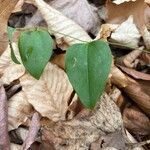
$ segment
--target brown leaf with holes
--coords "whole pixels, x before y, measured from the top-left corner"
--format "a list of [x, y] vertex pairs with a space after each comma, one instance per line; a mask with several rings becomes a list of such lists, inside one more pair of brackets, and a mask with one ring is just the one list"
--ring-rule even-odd
[[28, 150], [35, 141], [40, 128], [40, 117], [38, 113], [34, 113], [32, 118], [31, 123], [30, 125], [28, 134], [23, 144], [22, 150], [23, 149], [24, 150]]
[[10, 145], [9, 145], [10, 143], [8, 133], [8, 119], [7, 121], [8, 117], [7, 119], [8, 114], [7, 101], [6, 93], [4, 88], [1, 84], [0, 89], [0, 149], [4, 150], [8, 150], [10, 149]]
[[127, 129], [131, 132], [135, 134], [145, 135], [149, 135], [150, 133], [150, 121], [148, 117], [139, 109], [137, 109], [139, 108], [134, 106], [130, 106], [126, 108], [125, 108], [123, 112], [123, 121], [126, 129]]
[[150, 81], [150, 75], [148, 74], [143, 73], [135, 70], [134, 69], [126, 68], [128, 67], [119, 66], [120, 69], [124, 72], [136, 79], [147, 80], [145, 81]]
[[8, 44], [7, 31], [7, 24], [9, 17], [13, 10], [15, 6], [19, 0], [0, 0], [0, 56], [4, 50], [5, 51], [6, 48]]

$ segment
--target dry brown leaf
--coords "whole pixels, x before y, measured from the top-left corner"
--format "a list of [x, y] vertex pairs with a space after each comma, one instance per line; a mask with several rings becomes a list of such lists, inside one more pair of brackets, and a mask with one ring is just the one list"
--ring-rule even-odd
[[141, 26], [145, 25], [144, 14], [144, 12], [146, 5], [144, 1], [145, 0], [136, 0], [135, 2], [129, 1], [131, 2], [125, 2], [119, 5], [114, 4], [111, 0], [107, 0], [106, 4], [107, 12], [108, 17], [106, 21], [109, 23], [117, 23], [119, 24], [125, 21], [129, 16], [133, 15], [134, 22], [135, 22], [138, 27], [143, 27]]
[[[4, 84], [9, 84], [13, 81], [19, 78], [25, 73], [25, 69], [22, 64], [20, 65], [14, 63], [11, 58], [11, 51], [9, 46], [8, 46], [4, 53], [0, 56], [0, 71], [1, 77], [0, 81]], [[21, 62], [19, 55], [18, 48], [16, 44], [14, 43], [12, 43], [13, 48], [16, 56], [19, 61]]]
[[150, 121], [149, 119], [141, 110], [134, 106], [130, 106], [130, 107], [125, 108], [123, 112], [123, 119], [126, 130], [127, 129], [131, 132], [135, 134], [145, 135], [149, 135], [150, 133]]
[[124, 56], [117, 59], [116, 62], [117, 64], [125, 66], [129, 68], [133, 68], [136, 67], [137, 63], [135, 60], [139, 57], [142, 52], [141, 50], [143, 50], [143, 47], [140, 47], [140, 49], [139, 47], [137, 51], [137, 49], [132, 51], [128, 54]]
[[66, 112], [68, 108], [68, 103], [70, 99], [71, 94], [73, 91], [73, 89], [71, 85], [65, 72], [61, 69], [55, 65], [48, 63], [40, 79], [41, 80], [37, 80], [32, 77], [28, 74], [27, 74], [20, 78], [20, 83], [22, 86], [22, 90], [24, 91], [28, 101], [42, 116], [47, 117], [52, 120], [55, 121], [61, 120], [65, 120]]
[[6, 48], [8, 44], [7, 31], [7, 24], [9, 17], [15, 6], [19, 0], [0, 0], [0, 56], [2, 53]]
[[124, 72], [136, 79], [138, 79], [150, 81], [150, 75], [148, 74], [143, 73], [135, 70], [134, 69], [126, 68], [128, 67], [119, 66], [120, 69]]
[[9, 100], [8, 105], [8, 116], [9, 126], [9, 130], [17, 129], [20, 125], [25, 123], [30, 115], [32, 114], [33, 110], [31, 105], [29, 104], [25, 95], [23, 92], [20, 92], [16, 94]]
[[[98, 31], [100, 24], [100, 18], [98, 16], [97, 12], [97, 8], [89, 4], [87, 0], [62, 0], [54, 0], [47, 3], [52, 7], [53, 7], [59, 11], [63, 13], [62, 14], [71, 19], [80, 25], [85, 30], [88, 32], [92, 32], [94, 34]], [[35, 26], [39, 24], [43, 19], [40, 13], [38, 11], [31, 19], [28, 23], [27, 27], [31, 26]]]
[[43, 17], [46, 21], [48, 25], [49, 32], [54, 34], [55, 35], [57, 44], [63, 49], [67, 49], [65, 48], [69, 46], [67, 45], [72, 45], [72, 44], [84, 42], [91, 41], [91, 39], [89, 35], [84, 31], [82, 27], [81, 27], [73, 21], [66, 17], [61, 13], [55, 9], [50, 6], [42, 0], [34, 0], [35, 3]]
[[51, 62], [59, 66], [60, 68], [65, 69], [65, 60], [64, 62], [65, 58], [65, 54], [58, 54], [60, 55], [55, 55], [51, 60]]
[[7, 121], [8, 117], [7, 119], [8, 115], [7, 100], [7, 99], [5, 90], [3, 86], [1, 84], [0, 89], [0, 149], [4, 150], [8, 150], [10, 149], [10, 145], [8, 144], [10, 144], [8, 132], [8, 119]]
[[140, 107], [143, 111], [144, 112], [149, 116], [150, 116], [150, 95], [149, 95], [146, 93], [145, 92], [140, 85], [141, 84], [139, 84], [136, 82], [133, 83], [132, 80], [130, 83], [129, 81], [128, 87], [127, 85], [124, 89], [123, 87], [124, 93], [125, 91], [127, 95]]
[[113, 66], [111, 70], [112, 78], [111, 76], [112, 83], [113, 83], [119, 87], [122, 88], [127, 86], [128, 84], [128, 80], [126, 76], [115, 66]]
[[99, 139], [103, 134], [107, 132], [108, 133], [117, 131], [121, 130], [122, 126], [122, 121], [120, 112], [118, 108], [115, 104], [109, 97], [107, 94], [104, 94], [101, 99], [97, 106], [88, 116], [80, 118], [75, 118], [70, 121], [60, 122], [58, 122], [54, 124], [48, 124], [44, 126], [41, 132], [43, 133], [43, 139], [47, 140], [53, 145], [55, 149], [68, 150], [75, 150], [79, 149], [82, 150], [89, 149], [91, 143]]
[[148, 53], [143, 52], [139, 57], [139, 59], [140, 59], [147, 64], [150, 64], [150, 54]]
[[38, 113], [34, 113], [32, 118], [31, 123], [30, 125], [28, 134], [23, 144], [22, 149], [24, 150], [28, 150], [35, 141], [39, 130], [40, 128], [40, 117]]

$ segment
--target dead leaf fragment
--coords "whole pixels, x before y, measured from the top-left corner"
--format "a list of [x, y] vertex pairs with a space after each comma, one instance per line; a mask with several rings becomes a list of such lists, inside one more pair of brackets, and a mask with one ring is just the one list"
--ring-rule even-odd
[[138, 43], [141, 36], [136, 26], [133, 21], [133, 16], [130, 16], [127, 20], [120, 25], [111, 35], [111, 40], [115, 42], [119, 43], [123, 45], [125, 45], [129, 47], [136, 48], [138, 47]]
[[[19, 65], [14, 63], [11, 58], [11, 53], [10, 46], [8, 46], [4, 53], [0, 56], [0, 74], [1, 76], [0, 81], [4, 84], [9, 84], [13, 81], [19, 78], [25, 73], [25, 69], [22, 64]], [[21, 62], [21, 61], [18, 48], [16, 44], [14, 43], [12, 43], [13, 49], [18, 60]]]
[[8, 144], [10, 144], [8, 132], [8, 119], [7, 121], [8, 117], [7, 119], [8, 115], [7, 100], [7, 99], [4, 87], [1, 85], [0, 88], [0, 149], [7, 150], [8, 150], [10, 149], [10, 145]]
[[31, 105], [29, 104], [25, 95], [23, 92], [20, 92], [16, 94], [9, 100], [8, 105], [8, 116], [9, 126], [9, 130], [17, 129], [19, 126], [20, 125], [25, 123], [30, 115], [31, 115], [33, 110]]
[[2, 53], [6, 48], [8, 44], [7, 31], [7, 24], [9, 17], [13, 10], [15, 6], [19, 0], [0, 0], [0, 56]]
[[150, 75], [148, 74], [143, 73], [135, 70], [134, 69], [126, 68], [128, 67], [119, 66], [120, 69], [129, 75], [136, 79], [138, 79], [150, 81]]
[[127, 129], [131, 132], [135, 134], [145, 135], [149, 135], [150, 133], [150, 121], [148, 117], [139, 109], [136, 107], [133, 106], [125, 108], [125, 110], [123, 112], [123, 119], [126, 130]]
[[35, 141], [36, 138], [39, 130], [40, 128], [40, 117], [38, 113], [34, 113], [32, 118], [31, 123], [30, 125], [28, 134], [23, 144], [23, 150], [28, 150]]
[[32, 77], [28, 74], [27, 74], [20, 78], [20, 83], [29, 103], [32, 104], [32, 105], [42, 116], [47, 117], [52, 120], [55, 121], [61, 120], [65, 120], [66, 112], [68, 108], [68, 102], [70, 99], [71, 94], [73, 91], [73, 89], [71, 85], [65, 72], [61, 69], [55, 65], [48, 63], [40, 79], [41, 80], [37, 80]]

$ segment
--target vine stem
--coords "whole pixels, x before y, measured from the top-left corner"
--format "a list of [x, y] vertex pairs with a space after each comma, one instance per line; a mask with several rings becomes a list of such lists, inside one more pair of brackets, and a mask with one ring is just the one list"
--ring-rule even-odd
[[[43, 27], [30, 27], [32, 28], [28, 27], [30, 28], [16, 28], [16, 30], [21, 31], [27, 31], [27, 30], [31, 31], [40, 30], [44, 30], [48, 32], [55, 33], [63, 35], [67, 37], [69, 37], [73, 39], [77, 40], [81, 42], [86, 43], [90, 42], [91, 41], [86, 41], [79, 39], [75, 37], [73, 37], [69, 35], [56, 31]], [[135, 48], [129, 46], [114, 42], [106, 41], [105, 42], [107, 43], [116, 46], [114, 45], [119, 46], [131, 49], [135, 49], [143, 52], [148, 53], [150, 54], [150, 50], [149, 52], [147, 49], [140, 50], [142, 49], [137, 48], [133, 47]], [[1, 40], [0, 42], [2, 42]]]

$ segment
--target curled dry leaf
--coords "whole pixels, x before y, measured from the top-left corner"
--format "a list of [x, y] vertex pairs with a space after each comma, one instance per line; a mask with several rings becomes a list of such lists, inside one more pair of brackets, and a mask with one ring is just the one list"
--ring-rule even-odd
[[127, 78], [117, 67], [113, 66], [111, 70], [112, 78], [111, 76], [112, 83], [113, 83], [121, 88], [126, 87], [128, 84], [128, 79]]
[[115, 42], [119, 43], [123, 45], [125, 45], [129, 47], [136, 48], [138, 47], [138, 43], [141, 36], [136, 26], [133, 21], [133, 16], [130, 16], [127, 20], [120, 25], [111, 35], [111, 40]]
[[135, 60], [139, 57], [137, 56], [141, 56], [139, 55], [143, 52], [141, 51], [139, 51], [143, 49], [143, 47], [139, 48], [138, 50], [134, 50], [132, 51], [128, 54], [124, 56], [117, 59], [116, 62], [117, 64], [125, 66], [129, 68], [133, 68], [136, 67], [137, 63]]
[[24, 150], [28, 150], [35, 141], [39, 130], [40, 128], [40, 117], [38, 113], [34, 113], [32, 118], [31, 123], [30, 125], [28, 134], [23, 144], [22, 150], [23, 149]]
[[9, 17], [15, 6], [19, 0], [0, 0], [0, 56], [2, 53], [6, 48], [8, 44], [7, 31], [7, 24]]
[[8, 119], [7, 121], [8, 117], [7, 119], [8, 114], [7, 101], [6, 93], [4, 88], [1, 84], [0, 89], [0, 149], [4, 150], [8, 150], [10, 149], [10, 145], [8, 144], [10, 144], [8, 132]]
[[107, 132], [107, 133], [111, 132], [120, 131], [122, 127], [122, 121], [120, 112], [118, 108], [115, 104], [106, 93], [101, 97], [101, 101], [98, 104], [96, 108], [87, 116], [82, 118], [76, 118], [76, 117], [70, 121], [61, 122], [57, 122], [57, 123], [50, 125], [49, 123], [47, 126], [43, 126], [43, 128], [41, 132], [43, 133], [43, 139], [47, 139], [50, 143], [54, 144], [54, 148], [56, 149], [67, 150], [74, 150], [78, 149], [82, 150], [89, 149], [91, 143], [99, 139], [103, 134]]
[[[1, 79], [0, 79], [3, 84], [9, 84], [13, 81], [17, 79], [22, 76], [25, 72], [25, 68], [21, 65], [16, 64], [12, 61], [11, 56], [11, 51], [10, 46], [8, 46], [4, 53], [0, 56], [0, 69]], [[20, 61], [19, 53], [17, 45], [14, 43], [12, 43], [13, 49], [18, 60]]]
[[17, 129], [20, 125], [25, 123], [26, 122], [28, 118], [31, 114], [33, 110], [31, 105], [29, 104], [25, 95], [23, 92], [20, 92], [16, 94], [9, 100], [8, 105], [8, 116], [9, 126], [9, 130]]
[[124, 89], [123, 87], [124, 93], [125, 91], [127, 95], [140, 107], [143, 111], [144, 112], [149, 116], [150, 116], [150, 95], [147, 94], [140, 85], [141, 84], [139, 84], [136, 82], [133, 83], [132, 80], [130, 83], [129, 81], [128, 87], [127, 85]]
[[147, 74], [137, 71], [136, 70], [127, 68], [128, 67], [119, 66], [120, 69], [129, 75], [136, 79], [138, 79], [150, 81], [150, 75], [148, 74]]
[[61, 13], [55, 9], [50, 6], [42, 0], [34, 0], [35, 3], [43, 17], [46, 21], [48, 25], [49, 31], [49, 32], [54, 34], [56, 38], [56, 41], [59, 46], [64, 49], [67, 47], [65, 46], [71, 45], [76, 43], [80, 43], [82, 41], [84, 42], [91, 41], [91, 39], [88, 34], [84, 31], [82, 27], [81, 27], [73, 21], [66, 17]]
[[61, 120], [65, 120], [66, 110], [67, 112], [68, 107], [68, 103], [70, 99], [71, 94], [73, 91], [73, 89], [69, 81], [65, 72], [61, 69], [55, 65], [48, 63], [40, 79], [41, 80], [37, 80], [32, 77], [28, 74], [27, 74], [20, 78], [20, 83], [22, 86], [22, 90], [24, 91], [28, 101], [42, 116], [47, 117], [52, 120], [55, 121]]
[[123, 112], [123, 121], [126, 129], [127, 129], [131, 132], [135, 134], [145, 135], [149, 135], [150, 133], [150, 121], [148, 117], [139, 109], [137, 107], [131, 106], [132, 107], [125, 108]]

